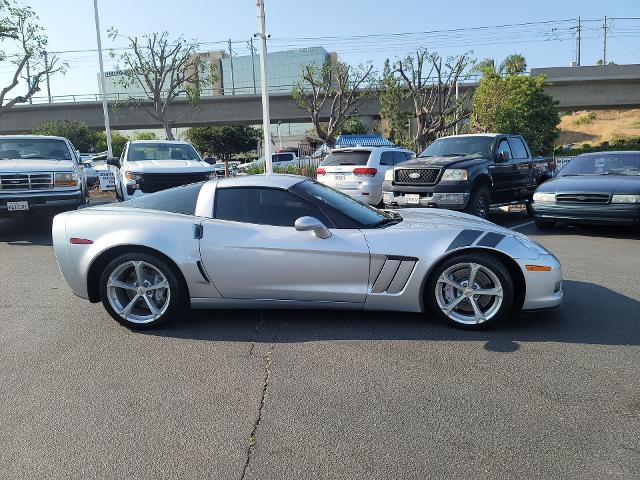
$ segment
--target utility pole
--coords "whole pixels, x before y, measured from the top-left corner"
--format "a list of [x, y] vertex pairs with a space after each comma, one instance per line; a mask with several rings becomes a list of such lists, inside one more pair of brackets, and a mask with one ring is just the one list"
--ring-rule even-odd
[[230, 63], [231, 77], [232, 91], [232, 95], [235, 95], [234, 73], [233, 62], [233, 56], [232, 43], [230, 38], [228, 41], [229, 52], [230, 56]]
[[270, 122], [269, 99], [267, 77], [267, 50], [265, 28], [265, 21], [264, 0], [256, 0], [258, 32], [257, 35], [260, 41], [260, 61], [261, 87], [263, 118], [263, 134], [265, 146], [264, 152], [265, 156], [265, 173], [269, 174], [273, 173], [271, 153], [272, 151], [271, 145]]
[[578, 67], [581, 65], [581, 19], [582, 18], [578, 17], [578, 22], [576, 32], [576, 63]]
[[113, 156], [110, 125], [107, 98], [102, 51], [97, 0], [94, 0], [95, 23], [100, 71], [100, 77], [102, 92], [102, 98], [104, 119], [107, 144], [108, 158], [114, 157]]
[[607, 33], [608, 29], [607, 22], [607, 18], [608, 17], [604, 16], [603, 25], [603, 42], [602, 46], [603, 50], [602, 55], [602, 65], [606, 65], [606, 59], [607, 37]]
[[253, 85], [254, 95], [257, 94], [256, 78], [255, 73], [255, 62], [254, 58], [256, 49], [255, 48], [253, 42], [253, 37], [251, 37], [248, 43], [249, 45], [250, 50], [252, 59], [252, 73]]
[[50, 76], [49, 72], [48, 55], [46, 49], [43, 53], [44, 57], [46, 76], [46, 82], [48, 99], [48, 103], [52, 103], [52, 100], [50, 86]]

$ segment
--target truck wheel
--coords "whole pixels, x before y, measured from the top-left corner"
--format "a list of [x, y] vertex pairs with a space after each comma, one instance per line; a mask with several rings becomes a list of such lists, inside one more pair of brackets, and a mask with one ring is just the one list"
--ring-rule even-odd
[[554, 228], [555, 226], [555, 221], [549, 220], [535, 219], [534, 221], [537, 228], [541, 230], [550, 230]]
[[469, 214], [477, 216], [484, 219], [489, 219], [490, 198], [489, 191], [486, 187], [477, 187], [472, 193], [468, 204], [464, 211]]

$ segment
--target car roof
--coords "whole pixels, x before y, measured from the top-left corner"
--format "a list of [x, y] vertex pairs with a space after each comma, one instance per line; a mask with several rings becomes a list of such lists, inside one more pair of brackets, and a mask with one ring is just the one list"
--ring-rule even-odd
[[606, 154], [607, 155], [611, 154], [618, 155], [636, 155], [640, 154], [640, 151], [628, 150], [630, 151], [608, 151], [592, 152], [580, 154], [579, 156], [594, 156]]
[[20, 139], [24, 140], [39, 139], [64, 140], [64, 141], [68, 140], [67, 138], [58, 136], [40, 135], [0, 135], [0, 139]]
[[189, 142], [178, 140], [162, 140], [156, 139], [158, 140], [130, 140], [129, 143], [134, 144], [141, 144], [150, 143], [155, 144], [159, 143], [178, 144], [190, 144]]
[[242, 187], [267, 187], [287, 189], [309, 178], [297, 175], [281, 174], [259, 174], [257, 175], [250, 175], [234, 177], [231, 177], [210, 181], [217, 182], [217, 188]]
[[520, 135], [512, 134], [488, 133], [475, 133], [473, 134], [468, 134], [452, 135], [440, 138], [448, 138], [469, 137], [489, 137], [494, 138], [498, 136], [504, 135], [509, 136], [518, 136]]

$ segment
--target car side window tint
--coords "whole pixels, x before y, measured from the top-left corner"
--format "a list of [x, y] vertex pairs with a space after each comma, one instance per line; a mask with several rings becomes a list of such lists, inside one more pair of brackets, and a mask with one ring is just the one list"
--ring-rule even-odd
[[380, 165], [391, 166], [395, 165], [394, 164], [394, 152], [390, 151], [384, 151], [386, 152], [382, 152], [380, 159]]
[[285, 190], [270, 188], [221, 188], [217, 190], [215, 201], [215, 212], [214, 217], [217, 219], [256, 224], [293, 227], [297, 219], [304, 216], [315, 217], [329, 227], [333, 225], [320, 209], [297, 196]]
[[507, 139], [502, 139], [499, 144], [497, 151], [498, 153], [502, 152], [504, 154], [505, 160], [509, 160], [513, 158], [513, 156], [508, 142]]
[[396, 151], [398, 152], [394, 152], [394, 165], [397, 165], [404, 162], [408, 160], [408, 157], [405, 152]]
[[528, 153], [524, 144], [522, 140], [516, 137], [512, 137], [510, 140], [514, 155], [514, 158], [519, 159], [528, 159]]

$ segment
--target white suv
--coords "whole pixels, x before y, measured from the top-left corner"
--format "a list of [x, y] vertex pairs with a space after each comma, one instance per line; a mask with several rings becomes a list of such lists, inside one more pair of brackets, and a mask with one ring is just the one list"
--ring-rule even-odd
[[322, 183], [341, 191], [360, 201], [373, 205], [381, 205], [383, 197], [382, 188], [386, 171], [403, 162], [415, 158], [415, 153], [409, 150], [393, 147], [355, 147], [347, 148], [333, 149], [316, 170], [318, 182]]
[[160, 140], [141, 140], [128, 142], [120, 158], [107, 159], [114, 177], [117, 200], [123, 201], [146, 194], [178, 186], [207, 180], [215, 175], [214, 167], [202, 160], [192, 145], [188, 142]]

